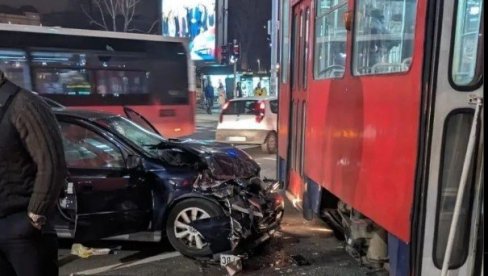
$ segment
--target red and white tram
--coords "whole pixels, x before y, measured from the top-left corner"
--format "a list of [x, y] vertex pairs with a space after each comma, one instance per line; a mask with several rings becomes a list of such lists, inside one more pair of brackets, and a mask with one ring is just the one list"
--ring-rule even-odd
[[315, 214], [325, 217], [333, 227], [344, 230], [347, 248], [371, 265], [383, 266], [387, 263], [392, 275], [456, 275], [481, 275], [483, 268], [483, 118], [483, 22], [484, 0], [286, 0], [281, 3], [281, 18], [279, 120], [279, 177], [286, 184], [287, 192], [296, 206], [303, 209], [305, 218], [310, 218]]

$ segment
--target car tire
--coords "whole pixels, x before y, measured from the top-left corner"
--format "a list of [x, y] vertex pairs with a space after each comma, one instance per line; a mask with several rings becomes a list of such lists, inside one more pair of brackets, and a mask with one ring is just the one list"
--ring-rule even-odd
[[[187, 215], [187, 219], [193, 221], [191, 215], [193, 210], [198, 210], [198, 219], [200, 219], [219, 216], [224, 214], [221, 207], [211, 201], [199, 198], [191, 198], [178, 203], [170, 211], [166, 224], [166, 234], [171, 245], [182, 254], [189, 257], [204, 257], [212, 255], [212, 253], [209, 246], [201, 236], [197, 237], [199, 233], [195, 230], [181, 227], [186, 222], [183, 213]], [[175, 225], [180, 225], [180, 227], [175, 227]], [[188, 231], [188, 235], [181, 237], [187, 233]], [[197, 242], [198, 238], [201, 242]]]
[[265, 141], [261, 146], [261, 148], [264, 153], [273, 154], [277, 152], [277, 136], [276, 132], [273, 131], [269, 133], [268, 134], [265, 140]]

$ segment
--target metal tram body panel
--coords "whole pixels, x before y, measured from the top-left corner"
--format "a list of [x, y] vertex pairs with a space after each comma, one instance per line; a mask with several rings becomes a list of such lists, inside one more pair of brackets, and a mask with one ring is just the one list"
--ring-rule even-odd
[[[314, 67], [313, 52], [309, 50], [308, 57], [306, 87], [300, 91], [290, 89], [288, 84], [282, 84], [280, 92], [280, 157], [287, 159], [289, 145], [288, 136], [293, 137], [295, 116], [299, 117], [290, 105], [290, 100], [305, 96], [306, 106], [305, 131], [304, 140], [299, 143], [305, 145], [303, 157], [303, 174], [311, 179], [406, 242], [410, 239], [410, 220], [412, 205], [418, 143], [418, 135], [420, 112], [422, 68], [424, 37], [419, 34], [415, 38], [412, 63], [409, 71], [391, 74], [368, 76], [353, 76], [350, 59], [353, 45], [351, 32], [347, 32], [347, 40], [344, 36], [347, 54], [344, 73], [341, 78], [314, 80]], [[297, 196], [302, 192], [304, 184], [297, 170], [292, 170], [288, 189]], [[415, 34], [424, 33], [425, 5], [418, 5], [415, 26]], [[314, 1], [301, 1], [308, 2], [304, 9], [310, 8], [314, 15]], [[310, 35], [316, 33], [315, 24], [310, 24]], [[349, 1], [347, 9], [353, 9], [353, 1]], [[313, 50], [313, 42], [308, 47]], [[294, 77], [292, 73], [290, 79]]]
[[[483, 0], [467, 1], [441, 1], [291, 0], [281, 5], [281, 58], [280, 71], [278, 176], [287, 184], [287, 191], [295, 206], [303, 209], [305, 218], [310, 210], [317, 214], [331, 206], [324, 202], [324, 191], [333, 195], [387, 232], [389, 257], [393, 275], [428, 275], [440, 273], [442, 268], [466, 275], [479, 272], [483, 247], [479, 245], [480, 231], [483, 227], [483, 154], [482, 121], [483, 83], [483, 28], [480, 24], [483, 14]], [[453, 239], [451, 261], [445, 262], [446, 242]], [[464, 199], [460, 195], [463, 174], [466, 174]], [[449, 224], [457, 215], [460, 223], [453, 227]], [[388, 32], [378, 26], [378, 22], [387, 25]], [[347, 20], [353, 20], [346, 31]], [[473, 146], [470, 153], [468, 143]]]

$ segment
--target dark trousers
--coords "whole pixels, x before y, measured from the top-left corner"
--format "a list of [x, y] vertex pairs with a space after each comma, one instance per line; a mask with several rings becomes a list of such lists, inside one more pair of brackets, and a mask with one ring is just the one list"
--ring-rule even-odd
[[211, 114], [214, 100], [213, 98], [208, 98], [206, 99], [207, 103], [207, 113], [210, 114]]
[[57, 252], [58, 248], [56, 235], [51, 226], [45, 226], [42, 232], [32, 226], [26, 212], [12, 214], [6, 217], [0, 218], [0, 276], [52, 276], [58, 276]]

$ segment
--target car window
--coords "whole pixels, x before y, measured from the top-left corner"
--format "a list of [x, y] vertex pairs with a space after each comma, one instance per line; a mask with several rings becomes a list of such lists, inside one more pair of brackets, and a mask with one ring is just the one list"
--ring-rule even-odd
[[86, 128], [72, 123], [60, 122], [66, 161], [68, 168], [91, 169], [116, 169], [123, 168], [125, 163], [122, 153], [118, 148], [106, 139]]
[[223, 114], [226, 115], [255, 115], [256, 113], [256, 108], [257, 100], [243, 100], [241, 101], [230, 101], [229, 104], [225, 110], [223, 110]]
[[270, 106], [271, 112], [277, 114], [278, 112], [278, 102], [277, 100], [273, 100], [269, 102], [270, 104]]
[[152, 132], [137, 124], [132, 121], [120, 116], [113, 116], [115, 117], [104, 118], [96, 121], [107, 128], [129, 140], [150, 155], [154, 153], [153, 151], [155, 146], [166, 140], [164, 138]]
[[135, 111], [129, 108], [125, 107], [124, 110], [124, 111], [130, 120], [141, 126], [146, 130], [157, 135], [161, 135], [159, 133], [150, 122], [145, 119], [145, 118]]

